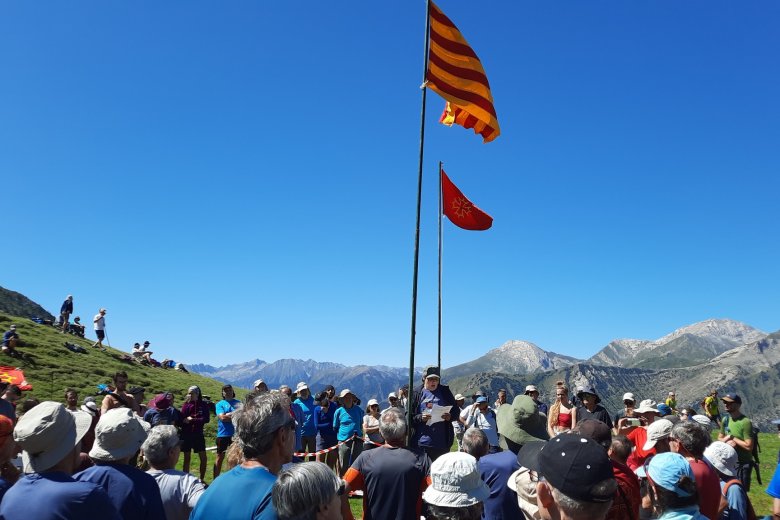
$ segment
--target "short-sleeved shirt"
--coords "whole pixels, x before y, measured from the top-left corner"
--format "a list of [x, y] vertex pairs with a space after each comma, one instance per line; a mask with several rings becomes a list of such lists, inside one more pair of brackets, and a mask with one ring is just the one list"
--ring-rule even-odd
[[[747, 518], [748, 500], [745, 490], [740, 483], [734, 483], [727, 488], [726, 495], [727, 508], [721, 514], [720, 519], [725, 520], [741, 520]], [[721, 493], [725, 487], [726, 482], [720, 481]]]
[[494, 520], [511, 520], [524, 518], [518, 504], [517, 494], [510, 489], [507, 485], [510, 476], [520, 468], [516, 454], [509, 450], [484, 456], [479, 459], [478, 466], [482, 480], [490, 487], [490, 495], [484, 502], [483, 518]]
[[265, 520], [276, 520], [277, 516], [272, 504], [272, 487], [277, 478], [264, 467], [250, 468], [245, 468], [239, 465], [215, 479], [201, 496], [191, 515], [190, 520], [238, 519]]
[[173, 469], [165, 470], [151, 470], [146, 472], [155, 479], [159, 487], [167, 520], [187, 520], [205, 489], [202, 481], [190, 474]]
[[147, 520], [166, 520], [159, 488], [154, 478], [144, 472], [126, 464], [112, 464], [94, 465], [93, 466], [73, 476], [81, 482], [90, 482], [98, 485], [104, 490], [113, 504], [120, 512], [121, 518], [128, 520], [140, 519]]
[[93, 319], [94, 326], [94, 330], [101, 330], [101, 331], [105, 329], [105, 319], [103, 315], [99, 314], [97, 314]]
[[18, 336], [16, 332], [12, 330], [8, 330], [10, 331], [5, 332], [3, 336], [2, 346], [9, 346], [9, 343], [12, 338], [18, 338]]
[[6, 493], [0, 503], [0, 518], [7, 520], [42, 520], [85, 519], [89, 518], [112, 519], [120, 518], [119, 513], [103, 489], [94, 483], [77, 481], [62, 471], [24, 474]]
[[719, 408], [717, 398], [713, 396], [707, 396], [704, 401], [704, 405], [706, 413], [711, 416], [719, 415]]
[[334, 416], [333, 428], [336, 430], [338, 440], [343, 441], [349, 439], [355, 434], [362, 436], [362, 420], [364, 413], [358, 406], [354, 405], [349, 408], [341, 407], [335, 411]]
[[[218, 417], [221, 414], [230, 413], [236, 410], [236, 406], [241, 402], [236, 399], [227, 400], [223, 399], [216, 404], [215, 412]], [[223, 421], [218, 419], [217, 433], [217, 437], [232, 437], [234, 433], [234, 426], [231, 420]]]
[[8, 401], [4, 399], [0, 399], [0, 415], [3, 415], [15, 422], [16, 420], [16, 416], [14, 406]]
[[294, 404], [298, 405], [302, 412], [303, 423], [298, 425], [298, 427], [301, 431], [301, 436], [315, 436], [317, 432], [314, 422], [315, 401], [311, 395], [306, 399], [297, 398], [294, 402]]
[[772, 479], [767, 488], [766, 493], [774, 498], [780, 499], [780, 465], [778, 465], [773, 475]]
[[608, 412], [605, 408], [597, 404], [593, 411], [593, 412], [588, 411], [586, 407], [582, 406], [578, 406], [576, 412], [577, 422], [587, 419], [594, 419], [605, 423], [609, 428], [613, 428], [613, 424]]
[[[728, 416], [722, 421], [721, 428], [721, 432], [725, 435], [730, 435], [744, 441], [751, 439], [752, 429], [752, 421], [747, 417], [743, 415], [736, 419]], [[739, 446], [734, 446], [738, 456], [738, 460], [740, 464], [747, 464], [753, 461], [751, 451]]]
[[363, 490], [363, 520], [406, 520], [420, 517], [421, 495], [430, 482], [430, 459], [425, 453], [402, 447], [392, 447], [385, 445], [372, 450], [362, 452], [347, 471], [344, 478], [352, 490]]
[[460, 417], [464, 422], [466, 428], [474, 427], [482, 430], [486, 436], [490, 446], [499, 446], [499, 441], [496, 420], [496, 413], [493, 409], [489, 408], [484, 412], [474, 408], [472, 405], [464, 408], [461, 412]]
[[640, 466], [641, 466], [648, 457], [656, 453], [655, 447], [647, 451], [643, 449], [643, 447], [647, 440], [647, 429], [643, 427], [637, 427], [628, 434], [627, 437], [635, 447], [632, 451], [627, 460], [627, 464], [632, 470], [636, 470]]

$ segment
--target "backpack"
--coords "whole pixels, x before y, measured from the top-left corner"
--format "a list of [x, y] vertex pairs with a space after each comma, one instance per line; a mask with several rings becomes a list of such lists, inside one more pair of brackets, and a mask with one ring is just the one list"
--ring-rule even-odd
[[[719, 508], [718, 511], [718, 518], [720, 518], [721, 514], [728, 507], [728, 503], [726, 497], [728, 490], [732, 485], [736, 485], [742, 488], [742, 484], [740, 480], [736, 479], [733, 479], [726, 482], [722, 490]], [[749, 497], [745, 491], [746, 503], [746, 520], [757, 520], [757, 516]]]

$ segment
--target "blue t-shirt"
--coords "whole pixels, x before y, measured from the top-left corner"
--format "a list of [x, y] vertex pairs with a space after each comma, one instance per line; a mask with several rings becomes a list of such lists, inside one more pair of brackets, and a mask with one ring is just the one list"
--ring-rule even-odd
[[15, 422], [17, 421], [14, 407], [11, 403], [4, 399], [0, 399], [0, 415], [3, 415]]
[[2, 346], [9, 346], [9, 343], [12, 338], [17, 337], [18, 337], [17, 333], [14, 331], [8, 330], [10, 331], [5, 332], [3, 336]]
[[340, 407], [334, 414], [333, 427], [337, 434], [337, 440], [342, 441], [347, 440], [355, 434], [362, 437], [362, 422], [364, 411], [354, 404], [350, 408]]
[[775, 498], [780, 499], [780, 465], [778, 465], [775, 471], [771, 481], [768, 486], [766, 493]]
[[512, 451], [506, 450], [501, 452], [484, 456], [479, 459], [478, 466], [482, 479], [490, 489], [490, 495], [484, 502], [482, 519], [506, 520], [524, 518], [518, 505], [517, 494], [507, 487], [507, 483], [511, 475], [520, 468], [516, 455]]
[[331, 438], [335, 437], [335, 431], [333, 428], [333, 418], [337, 408], [332, 405], [329, 405], [327, 413], [322, 413], [322, 406], [316, 406], [314, 414], [315, 426], [321, 437], [326, 438]]
[[[438, 449], [448, 448], [446, 440], [446, 435], [447, 421], [440, 421], [431, 425], [427, 423], [420, 423], [416, 424], [416, 428], [419, 432], [418, 445], [423, 447], [440, 448]], [[450, 403], [442, 403], [442, 396], [441, 387], [437, 387], [434, 393], [423, 387], [421, 394], [421, 400], [419, 408], [416, 412], [417, 414], [429, 413], [429, 409], [434, 405], [443, 406], [450, 405]]]
[[277, 477], [262, 467], [246, 469], [239, 465], [226, 473], [221, 474], [206, 490], [201, 496], [197, 504], [191, 513], [190, 520], [236, 519], [269, 520], [276, 520], [277, 516], [272, 504], [272, 488]]
[[294, 401], [300, 408], [302, 412], [303, 422], [299, 427], [302, 436], [315, 436], [317, 432], [314, 422], [314, 417], [315, 403], [313, 397], [310, 395], [306, 400], [299, 398]]
[[0, 517], [4, 520], [52, 520], [96, 518], [110, 520], [122, 518], [103, 489], [91, 482], [79, 482], [63, 472], [44, 472], [23, 475], [6, 493], [0, 503]]
[[126, 520], [166, 520], [165, 512], [160, 493], [156, 480], [150, 475], [126, 464], [102, 464], [93, 466], [75, 475], [74, 478], [83, 482], [89, 482], [99, 485], [108, 495], [111, 501], [120, 512], [122, 518]]
[[[738, 484], [733, 484], [728, 488], [726, 498], [727, 502], [727, 506], [721, 514], [719, 518], [721, 520], [742, 520], [747, 518], [747, 497], [743, 487]], [[726, 482], [722, 481], [720, 483], [722, 492], [725, 486]]]
[[[217, 416], [235, 411], [235, 407], [241, 402], [237, 399], [225, 400], [223, 399], [216, 404], [215, 411]], [[223, 421], [218, 419], [217, 433], [217, 437], [232, 437], [234, 433], [234, 425], [232, 424], [232, 420]]]

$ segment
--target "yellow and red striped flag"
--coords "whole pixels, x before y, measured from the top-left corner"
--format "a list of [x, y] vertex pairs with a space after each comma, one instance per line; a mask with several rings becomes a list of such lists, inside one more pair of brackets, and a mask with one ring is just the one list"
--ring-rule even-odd
[[434, 3], [430, 0], [430, 45], [428, 59], [427, 86], [448, 101], [440, 122], [449, 126], [454, 123], [467, 128], [473, 128], [476, 133], [482, 135], [485, 143], [492, 141], [500, 134], [500, 130], [487, 77], [479, 59], [455, 25]]

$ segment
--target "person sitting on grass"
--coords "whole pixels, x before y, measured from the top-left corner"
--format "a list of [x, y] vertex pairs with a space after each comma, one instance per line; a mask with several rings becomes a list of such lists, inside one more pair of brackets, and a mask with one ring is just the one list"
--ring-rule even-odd
[[155, 479], [159, 487], [167, 520], [187, 520], [192, 510], [205, 490], [204, 483], [187, 472], [175, 470], [181, 449], [181, 443], [175, 427], [170, 425], [164, 425], [152, 428], [141, 448], [145, 458], [152, 468], [146, 472]]
[[85, 327], [80, 321], [80, 317], [76, 316], [74, 319], [74, 323], [70, 325], [69, 331], [70, 333], [83, 338], [85, 335]]
[[20, 340], [19, 336], [16, 331], [16, 325], [10, 325], [9, 330], [4, 333], [2, 341], [2, 352], [12, 356], [17, 356], [16, 346], [20, 344]]
[[152, 364], [151, 356], [153, 353], [152, 351], [148, 350], [150, 343], [149, 341], [145, 341], [142, 347], [139, 343], [135, 343], [133, 349], [132, 353], [134, 357], [140, 359], [142, 363], [146, 362], [148, 364]]

